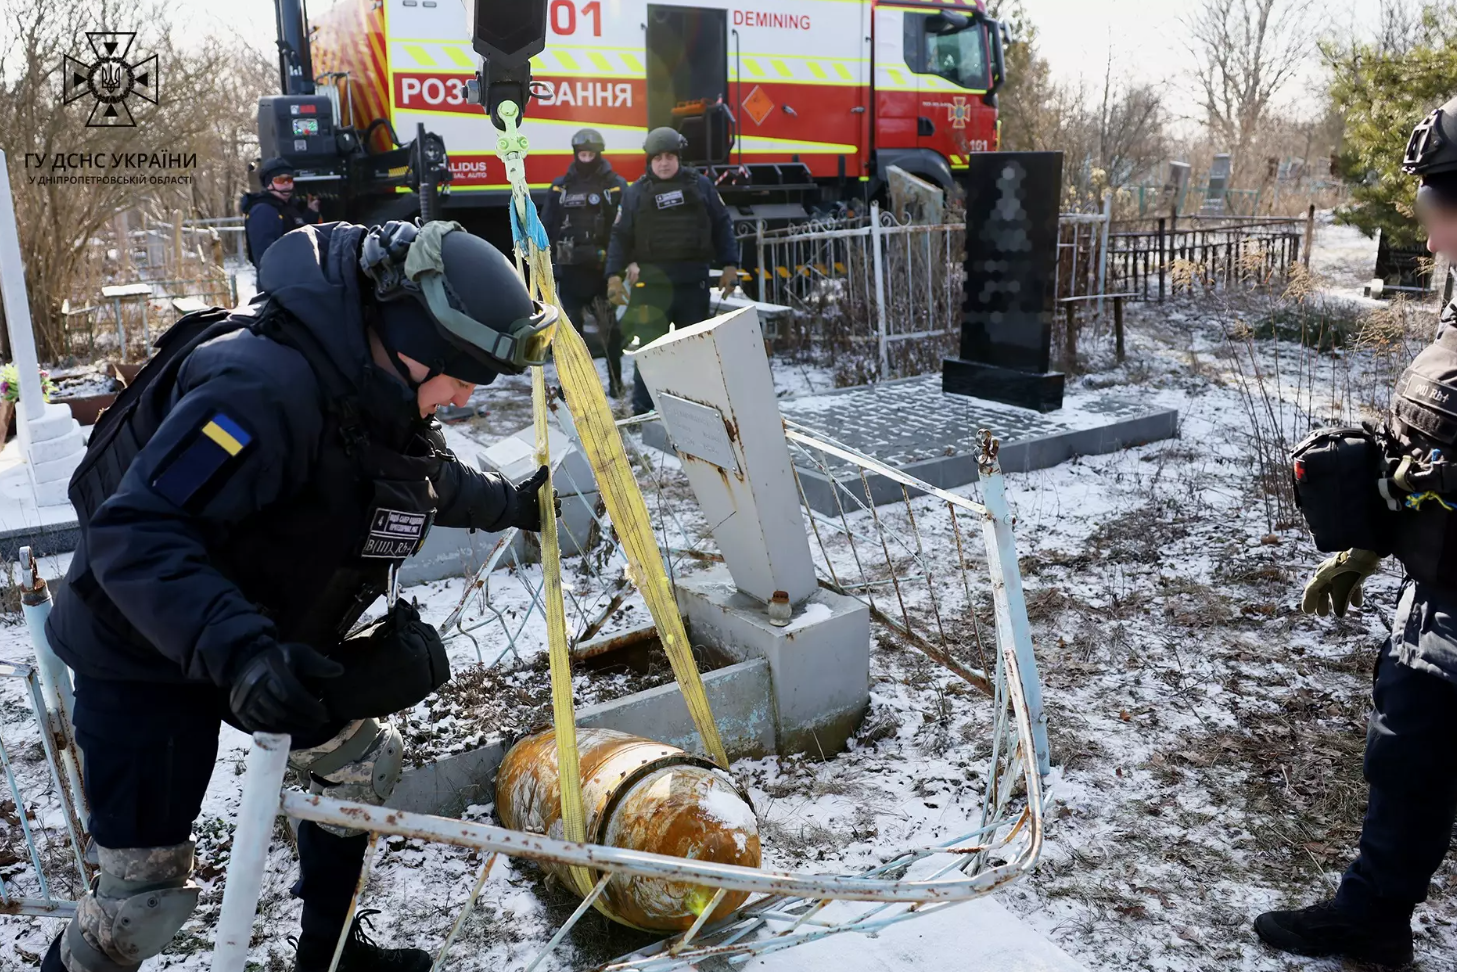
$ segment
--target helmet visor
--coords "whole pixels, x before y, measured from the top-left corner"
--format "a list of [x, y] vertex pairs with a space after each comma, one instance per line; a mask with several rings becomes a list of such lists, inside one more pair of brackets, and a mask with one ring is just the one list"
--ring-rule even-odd
[[545, 366], [560, 314], [555, 307], [535, 300], [533, 316], [511, 322], [509, 333], [502, 333], [470, 316], [452, 305], [446, 292], [443, 274], [425, 275], [418, 283], [428, 309], [453, 345], [470, 357], [482, 363], [519, 374], [527, 368]]

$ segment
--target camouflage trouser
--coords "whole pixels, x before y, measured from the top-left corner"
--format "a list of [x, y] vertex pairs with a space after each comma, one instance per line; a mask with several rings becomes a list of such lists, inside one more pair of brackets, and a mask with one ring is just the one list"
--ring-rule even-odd
[[[207, 684], [158, 684], [97, 679], [77, 673], [75, 680], [75, 725], [85, 765], [91, 834], [101, 848], [102, 877], [78, 909], [78, 917], [60, 943], [69, 946], [69, 972], [109, 972], [133, 968], [141, 959], [162, 949], [191, 911], [188, 877], [192, 861], [191, 835], [216, 762], [221, 724], [231, 717], [223, 691]], [[366, 836], [340, 837], [305, 821], [297, 834], [301, 877], [293, 892], [303, 900], [303, 932], [332, 942], [342, 926], [368, 844]], [[146, 934], [117, 935], [113, 931], [126, 903], [135, 900], [147, 917]], [[323, 749], [360, 722], [330, 726], [312, 738], [298, 738], [294, 742]], [[342, 784], [356, 783], [357, 770], [349, 765], [330, 772]], [[367, 741], [372, 753], [382, 733], [376, 730]], [[366, 786], [373, 790], [378, 760]], [[60, 972], [48, 958], [45, 972]]]
[[194, 843], [189, 841], [168, 847], [121, 849], [97, 847], [101, 869], [89, 892], [78, 902], [76, 914], [66, 930], [60, 944], [60, 958], [70, 972], [120, 972], [137, 968], [142, 961], [160, 953], [181, 928], [197, 905], [200, 888], [189, 880], [192, 871]]

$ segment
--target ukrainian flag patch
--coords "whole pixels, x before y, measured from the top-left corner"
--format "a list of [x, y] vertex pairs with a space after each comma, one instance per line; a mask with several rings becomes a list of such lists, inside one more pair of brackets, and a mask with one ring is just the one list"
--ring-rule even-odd
[[236, 465], [236, 461], [251, 445], [253, 438], [241, 425], [223, 413], [217, 411], [190, 437], [185, 445], [166, 460], [152, 481], [152, 487], [178, 507], [195, 508], [226, 478], [221, 474]]

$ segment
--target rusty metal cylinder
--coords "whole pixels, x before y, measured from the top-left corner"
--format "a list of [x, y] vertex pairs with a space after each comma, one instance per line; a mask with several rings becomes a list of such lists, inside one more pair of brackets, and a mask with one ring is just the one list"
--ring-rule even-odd
[[[588, 842], [700, 861], [758, 867], [762, 858], [756, 816], [748, 797], [730, 775], [707, 760], [666, 745], [612, 730], [578, 729], [577, 737]], [[506, 827], [563, 838], [556, 731], [548, 730], [524, 738], [508, 752], [497, 774], [497, 810]], [[610, 880], [597, 904], [613, 920], [644, 930], [670, 932], [688, 930], [711, 902], [716, 890], [669, 878], [619, 874]], [[747, 892], [729, 892], [709, 917], [710, 922], [727, 916], [746, 901]], [[572, 887], [567, 867], [547, 863], [546, 868]], [[589, 874], [595, 883], [602, 875], [594, 870]]]

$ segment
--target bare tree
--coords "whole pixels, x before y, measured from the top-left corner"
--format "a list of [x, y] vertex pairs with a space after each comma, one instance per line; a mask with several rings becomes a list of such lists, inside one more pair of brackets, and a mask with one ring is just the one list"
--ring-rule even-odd
[[1194, 79], [1209, 128], [1234, 152], [1237, 164], [1248, 163], [1247, 152], [1271, 110], [1273, 102], [1315, 51], [1308, 22], [1313, 0], [1204, 0], [1185, 25], [1189, 35], [1185, 43], [1194, 61]]
[[1167, 150], [1164, 132], [1166, 117], [1162, 96], [1153, 84], [1121, 85], [1115, 82], [1113, 72], [1113, 56], [1111, 51], [1106, 64], [1103, 91], [1097, 117], [1097, 155], [1100, 168], [1108, 174], [1109, 185], [1116, 187], [1127, 184], [1162, 159]]
[[[186, 46], [175, 42], [167, 0], [75, 0], [60, 5], [43, 0], [11, 0], [0, 14], [0, 145], [8, 159], [38, 346], [43, 357], [54, 360], [64, 354], [65, 338], [60, 310], [63, 300], [94, 300], [97, 294], [77, 292], [83, 266], [117, 213], [140, 208], [159, 213], [180, 210], [188, 214], [223, 215], [233, 211], [251, 149], [240, 132], [250, 130], [260, 88], [247, 89], [272, 80], [256, 65], [262, 55], [240, 54], [220, 38]], [[90, 105], [61, 103], [65, 57], [91, 58], [87, 31], [136, 30], [136, 50], [159, 56], [158, 103], [130, 99], [136, 127], [87, 128]], [[196, 154], [197, 166], [185, 172], [112, 162], [116, 158]], [[52, 176], [142, 176], [142, 181], [59, 181]], [[103, 157], [105, 163], [91, 167], [70, 165], [81, 155]], [[191, 182], [153, 183], [152, 176], [186, 175]]]

